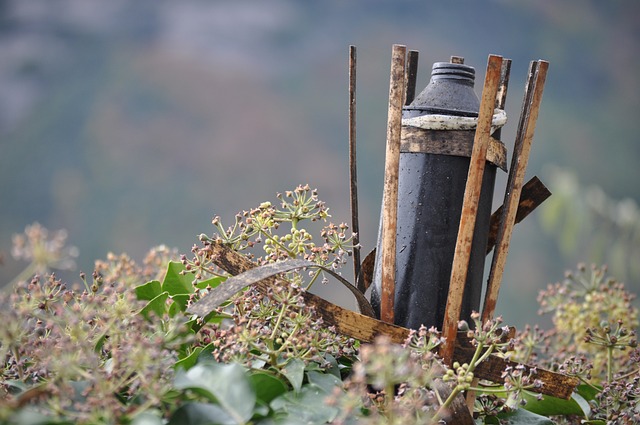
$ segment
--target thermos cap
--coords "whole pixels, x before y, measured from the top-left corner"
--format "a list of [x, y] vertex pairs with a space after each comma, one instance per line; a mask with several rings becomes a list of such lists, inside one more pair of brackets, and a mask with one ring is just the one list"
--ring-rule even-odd
[[432, 67], [431, 80], [424, 90], [416, 97], [412, 103], [403, 109], [403, 119], [422, 115], [437, 114], [477, 117], [479, 109], [479, 99], [474, 91], [475, 69], [468, 65], [446, 62], [435, 62]]

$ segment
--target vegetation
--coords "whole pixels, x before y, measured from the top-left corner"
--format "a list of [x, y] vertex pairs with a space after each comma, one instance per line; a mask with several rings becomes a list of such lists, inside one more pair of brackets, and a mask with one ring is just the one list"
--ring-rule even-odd
[[[461, 323], [477, 347], [471, 363], [445, 366], [433, 350], [442, 342], [435, 329], [415, 329], [403, 345], [394, 344], [382, 335], [372, 344], [362, 343], [326, 327], [314, 307], [305, 303], [301, 293], [325, 279], [321, 270], [289, 272], [266, 295], [249, 289], [231, 298], [202, 320], [186, 313], [186, 308], [223, 283], [228, 276], [214, 264], [211, 243], [223, 243], [262, 264], [300, 257], [338, 271], [354, 247], [346, 225], [327, 224], [328, 210], [309, 186], [300, 186], [235, 217], [231, 227], [223, 227], [220, 217], [213, 218], [214, 235], [203, 235], [187, 256], [163, 246], [152, 249], [140, 265], [123, 253], [97, 262], [91, 277], [81, 273], [79, 284], [66, 285], [50, 272], [53, 267], [68, 266], [75, 253], [65, 247], [63, 232], [50, 235], [39, 225], [28, 226], [24, 235], [14, 237], [15, 256], [32, 262], [0, 298], [0, 424], [292, 424], [355, 423], [388, 424], [434, 423], [447, 419], [452, 401], [461, 392], [476, 390], [475, 417], [478, 424], [608, 424], [631, 424], [640, 422], [640, 351], [637, 347], [638, 314], [624, 285], [606, 276], [606, 268], [583, 266], [540, 294], [541, 313], [551, 314], [554, 326], [549, 332], [530, 326], [508, 341], [501, 318], [482, 324], [474, 314], [474, 327]], [[581, 383], [570, 401], [541, 396], [533, 392], [542, 384], [523, 368], [506, 368], [503, 384], [475, 381], [474, 370], [491, 353], [578, 377]], [[444, 396], [443, 385], [449, 388], [450, 396]]]

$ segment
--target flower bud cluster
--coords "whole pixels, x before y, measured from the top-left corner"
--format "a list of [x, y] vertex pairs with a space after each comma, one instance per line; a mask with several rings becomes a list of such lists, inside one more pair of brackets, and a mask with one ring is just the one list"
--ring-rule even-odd
[[286, 282], [281, 282], [278, 286], [272, 288], [264, 295], [251, 290], [238, 297], [231, 306], [232, 323], [217, 325], [208, 324], [199, 332], [205, 339], [202, 344], [213, 342], [213, 355], [216, 360], [223, 362], [235, 361], [250, 367], [264, 367], [279, 371], [283, 369], [292, 358], [301, 359], [304, 363], [315, 362], [324, 368], [326, 361], [324, 355], [329, 354], [335, 357], [350, 356], [355, 352], [355, 340], [338, 335], [334, 330], [327, 328], [315, 313], [314, 309], [306, 305], [299, 289]]
[[[521, 364], [519, 364], [514, 367], [510, 366], [506, 367], [502, 374], [502, 378], [504, 379], [504, 387], [508, 394], [505, 404], [509, 409], [514, 409], [519, 405], [525, 405], [526, 401], [523, 397], [524, 390], [540, 389], [543, 385], [542, 381], [536, 378], [537, 370], [535, 367], [529, 368]], [[538, 392], [538, 398], [542, 399], [542, 394]]]
[[[628, 356], [621, 350], [625, 347], [633, 347], [638, 343], [634, 330], [640, 325], [638, 311], [633, 302], [635, 297], [626, 290], [624, 284], [608, 277], [606, 267], [587, 266], [580, 264], [576, 272], [568, 272], [562, 282], [550, 285], [538, 297], [542, 313], [553, 312], [554, 334], [550, 335], [547, 342], [553, 348], [549, 350], [548, 364], [562, 364], [567, 357], [574, 355], [583, 355], [588, 357], [593, 365], [592, 375], [595, 384], [607, 379], [612, 371], [624, 369]], [[625, 326], [618, 322], [620, 318], [624, 320]], [[602, 347], [615, 349], [611, 352]]]
[[[304, 259], [312, 261], [322, 266], [336, 270], [345, 264], [353, 249], [353, 235], [348, 232], [348, 225], [344, 223], [338, 225], [329, 223], [319, 230], [321, 243], [316, 243], [311, 233], [300, 225], [303, 221], [312, 222], [326, 221], [329, 216], [328, 209], [322, 201], [318, 200], [317, 190], [311, 188], [307, 185], [300, 185], [296, 189], [277, 194], [278, 203], [264, 202], [257, 207], [236, 214], [233, 225], [225, 228], [220, 217], [216, 216], [212, 221], [216, 231], [214, 236], [201, 235], [200, 240], [203, 245], [192, 247], [192, 257], [182, 256], [181, 260], [185, 267], [185, 273], [193, 273], [194, 283], [222, 273], [213, 263], [211, 243], [222, 243], [234, 250], [245, 253], [259, 264], [265, 264], [290, 259]], [[298, 284], [303, 285], [302, 276], [293, 274], [293, 280]], [[308, 285], [312, 284], [321, 273], [314, 272]], [[262, 253], [254, 248], [262, 246]]]

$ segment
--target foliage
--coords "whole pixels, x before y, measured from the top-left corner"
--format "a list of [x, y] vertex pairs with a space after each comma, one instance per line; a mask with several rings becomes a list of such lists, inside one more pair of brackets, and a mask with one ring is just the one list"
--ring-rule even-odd
[[[638, 423], [639, 409], [640, 356], [635, 334], [639, 316], [622, 284], [606, 277], [605, 268], [582, 268], [540, 294], [541, 311], [553, 314], [554, 329], [527, 328], [511, 341], [500, 317], [482, 324], [474, 313], [472, 325], [461, 322], [476, 348], [472, 361], [448, 368], [435, 353], [442, 341], [436, 329], [415, 329], [403, 345], [394, 344], [382, 335], [372, 344], [361, 343], [327, 328], [313, 306], [306, 304], [301, 294], [322, 276], [321, 271], [287, 273], [266, 295], [248, 288], [200, 320], [186, 313], [188, 306], [225, 281], [227, 275], [215, 266], [211, 244], [223, 243], [250, 256], [259, 264], [300, 257], [337, 270], [345, 262], [353, 246], [346, 224], [319, 227], [320, 243], [316, 243], [308, 228], [329, 218], [328, 210], [307, 185], [277, 196], [277, 205], [267, 202], [237, 215], [229, 228], [217, 216], [213, 220], [216, 235], [203, 235], [188, 257], [163, 246], [152, 250], [140, 266], [126, 255], [108, 255], [89, 277], [81, 272], [79, 284], [68, 285], [47, 272], [69, 253], [55, 233], [53, 244], [42, 227], [28, 227], [25, 236], [16, 237], [16, 257], [39, 263], [39, 273], [16, 281], [9, 292], [0, 293], [0, 423], [17, 424], [246, 424], [317, 424], [330, 423], [411, 424], [434, 423], [448, 418], [453, 400], [471, 389], [477, 393], [475, 412], [477, 424]], [[503, 371], [504, 384], [477, 382], [473, 372], [492, 353], [575, 376], [583, 381], [570, 401], [535, 395], [541, 384], [530, 370], [514, 366]], [[37, 256], [35, 247], [50, 247], [48, 256]]]
[[556, 239], [563, 258], [573, 261], [578, 255], [598, 263], [608, 263], [619, 278], [637, 282], [640, 278], [640, 262], [635, 260], [640, 257], [640, 208], [635, 200], [628, 198], [618, 200], [610, 198], [600, 187], [581, 185], [573, 174], [559, 168], [549, 168], [549, 174], [554, 195], [546, 202], [541, 214], [541, 222], [545, 231]]

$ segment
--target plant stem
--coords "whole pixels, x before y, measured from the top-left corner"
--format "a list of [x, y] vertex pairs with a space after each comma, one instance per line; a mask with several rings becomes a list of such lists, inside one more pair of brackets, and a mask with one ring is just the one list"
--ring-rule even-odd
[[[285, 314], [287, 309], [285, 304], [280, 311], [275, 325], [271, 334], [270, 339], [273, 340]], [[291, 296], [291, 288], [287, 288], [287, 294], [286, 299], [289, 299]]]
[[607, 348], [607, 381], [611, 383], [613, 376], [613, 354], [614, 346], [612, 345], [608, 345]]
[[28, 266], [13, 279], [10, 283], [5, 286], [5, 288], [12, 288], [18, 283], [25, 280], [34, 275], [37, 271], [38, 267], [36, 262], [32, 261]]
[[311, 287], [321, 273], [323, 271], [320, 269], [318, 269], [311, 280], [309, 284], [307, 285], [306, 290], [310, 290]]

